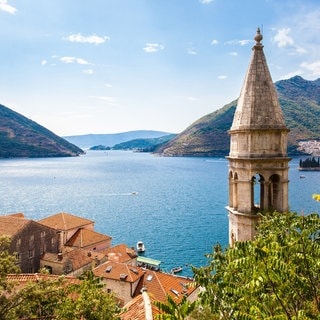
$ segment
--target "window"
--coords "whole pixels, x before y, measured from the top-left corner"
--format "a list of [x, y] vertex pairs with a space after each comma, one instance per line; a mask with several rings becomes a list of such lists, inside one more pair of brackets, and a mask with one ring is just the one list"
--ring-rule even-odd
[[29, 258], [33, 258], [34, 256], [34, 249], [30, 249], [32, 250], [28, 250], [28, 256]]
[[44, 238], [46, 234], [45, 231], [41, 231], [41, 239], [43, 239]]
[[18, 253], [15, 253], [15, 255], [17, 262], [20, 262], [21, 261], [21, 257], [20, 253], [16, 252]]
[[16, 246], [19, 247], [21, 246], [21, 238], [17, 239], [17, 241]]
[[31, 235], [29, 239], [29, 245], [31, 248], [34, 244], [34, 235]]

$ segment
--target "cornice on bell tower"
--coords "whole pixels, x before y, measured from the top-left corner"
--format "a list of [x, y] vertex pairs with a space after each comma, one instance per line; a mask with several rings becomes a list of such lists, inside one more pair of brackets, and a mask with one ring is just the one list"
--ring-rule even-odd
[[[229, 242], [248, 240], [254, 238], [258, 217], [258, 212], [273, 211], [284, 212], [288, 210], [288, 164], [290, 160], [287, 156], [287, 138], [288, 132], [278, 98], [276, 90], [271, 77], [263, 50], [263, 46], [261, 42], [263, 38], [259, 28], [254, 38], [256, 44], [252, 47], [253, 52], [238, 101], [232, 125], [229, 131], [230, 137], [230, 152], [227, 158], [229, 162], [229, 204], [227, 208], [229, 212]], [[255, 190], [258, 184], [259, 190]]]

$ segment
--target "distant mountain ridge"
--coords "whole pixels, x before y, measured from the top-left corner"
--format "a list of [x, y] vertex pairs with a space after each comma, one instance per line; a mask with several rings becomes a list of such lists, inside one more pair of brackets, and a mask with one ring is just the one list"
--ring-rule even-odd
[[[288, 155], [295, 155], [302, 154], [298, 149], [300, 140], [305, 140], [320, 139], [320, 127], [319, 123], [320, 117], [320, 79], [312, 81], [306, 80], [299, 76], [295, 76], [287, 80], [282, 80], [275, 83], [279, 98], [279, 101], [282, 108], [287, 126], [290, 130], [288, 137]], [[165, 156], [226, 156], [229, 152], [230, 142], [230, 138], [227, 132], [231, 127], [237, 103], [237, 99], [221, 108], [203, 117], [196, 121], [173, 139], [159, 148], [156, 153]]]
[[68, 136], [63, 136], [66, 140], [82, 148], [86, 149], [94, 146], [101, 145], [112, 148], [115, 145], [137, 139], [145, 139], [158, 138], [163, 136], [173, 134], [166, 132], [162, 131], [148, 130], [134, 130], [136, 131], [131, 131], [119, 133], [111, 134], [91, 134]]
[[65, 140], [42, 126], [18, 113], [0, 104], [0, 158], [27, 157], [55, 157], [76, 156], [82, 154], [83, 150]]

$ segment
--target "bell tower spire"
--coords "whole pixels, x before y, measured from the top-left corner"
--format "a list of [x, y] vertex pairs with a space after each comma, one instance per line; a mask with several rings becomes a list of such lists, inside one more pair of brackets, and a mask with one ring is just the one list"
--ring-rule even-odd
[[227, 158], [229, 162], [229, 203], [227, 207], [229, 214], [229, 242], [231, 246], [234, 241], [241, 241], [253, 239], [255, 232], [255, 228], [259, 220], [258, 212], [274, 211], [283, 212], [288, 211], [288, 164], [290, 160], [287, 155], [287, 136], [289, 131], [286, 126], [275, 87], [272, 80], [263, 50], [263, 46], [261, 42], [263, 38], [259, 28], [254, 38], [255, 42], [251, 59], [238, 101], [232, 125], [229, 131], [230, 137], [230, 152]]

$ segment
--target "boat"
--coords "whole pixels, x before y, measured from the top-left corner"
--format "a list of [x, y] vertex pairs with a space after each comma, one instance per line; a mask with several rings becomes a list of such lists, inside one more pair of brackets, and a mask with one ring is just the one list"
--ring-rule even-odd
[[305, 175], [300, 175], [300, 178], [305, 178]]
[[179, 267], [175, 267], [171, 269], [171, 273], [174, 274], [181, 272], [183, 269], [180, 265]]
[[145, 252], [145, 247], [143, 242], [142, 241], [138, 241], [136, 247], [138, 253], [142, 253]]

